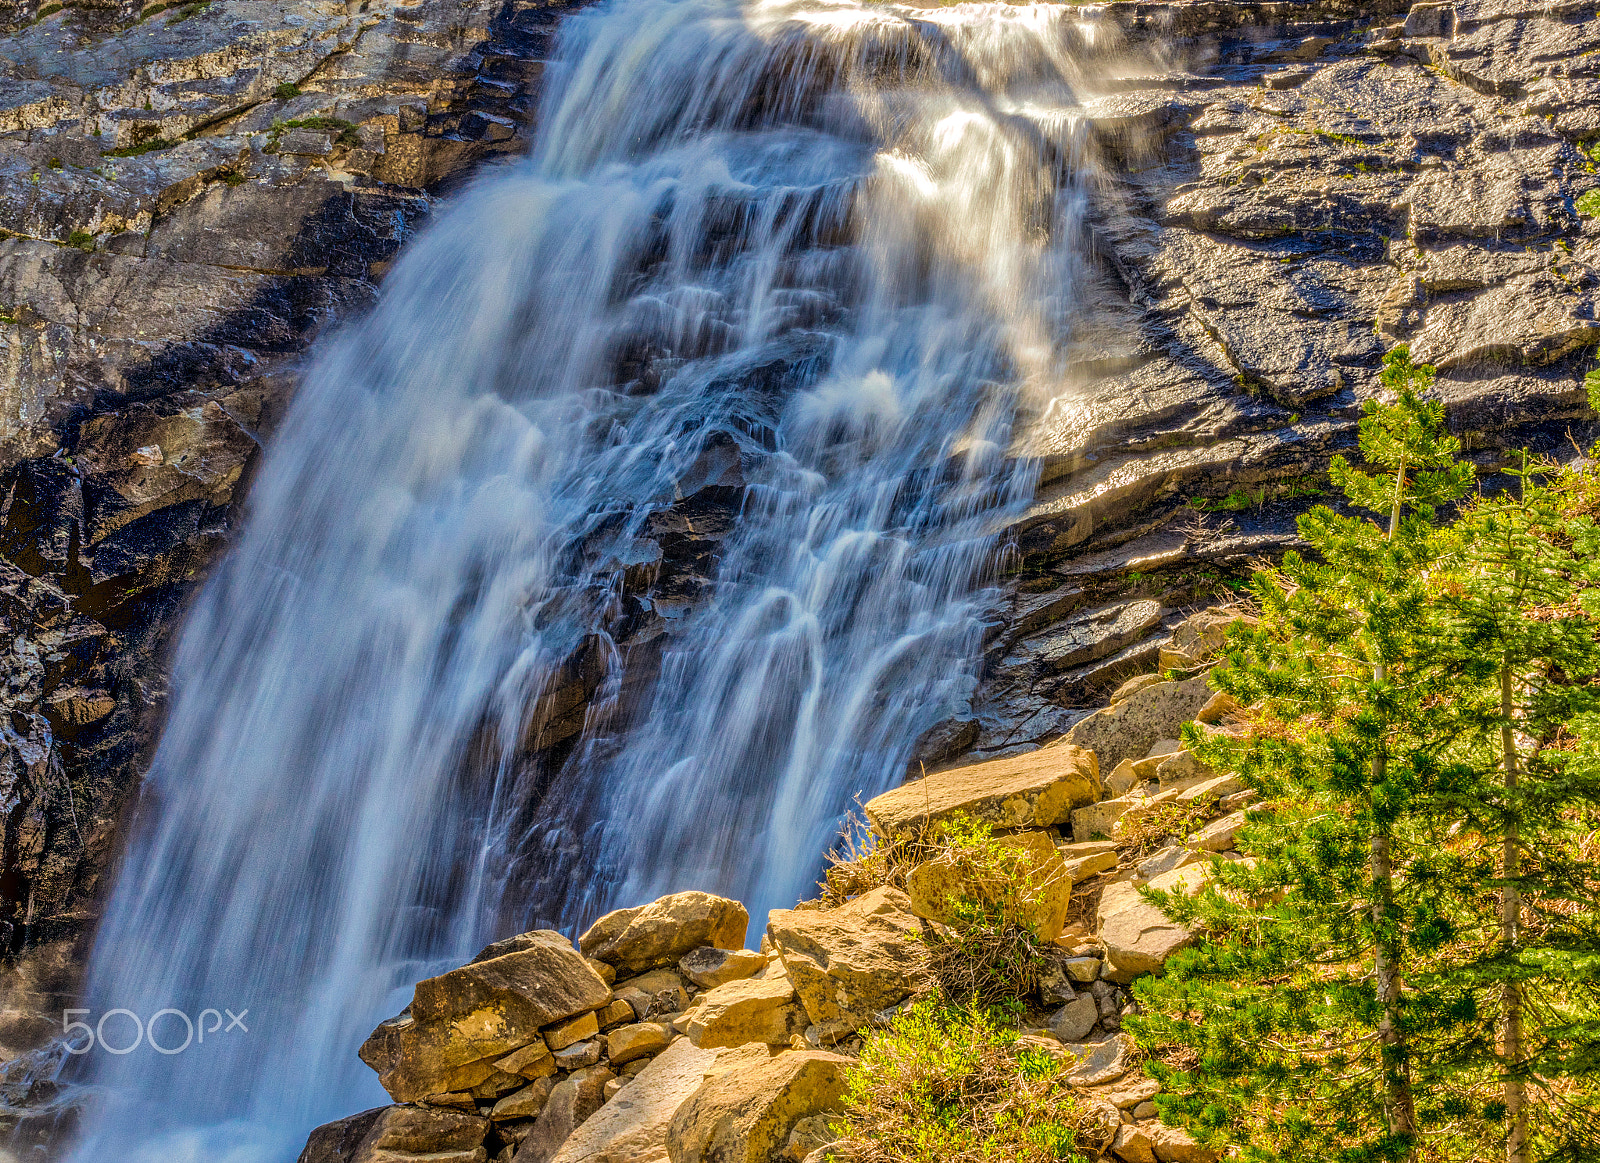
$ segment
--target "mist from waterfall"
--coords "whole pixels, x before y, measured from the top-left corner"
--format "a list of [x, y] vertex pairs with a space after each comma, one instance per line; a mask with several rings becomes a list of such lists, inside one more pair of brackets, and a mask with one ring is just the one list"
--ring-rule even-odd
[[[833, 0], [614, 0], [568, 17], [547, 83], [534, 157], [486, 177], [444, 209], [388, 275], [377, 310], [323, 345], [261, 470], [241, 535], [191, 611], [176, 653], [173, 698], [128, 855], [92, 954], [90, 1023], [109, 1010], [249, 1010], [248, 1032], [217, 1033], [179, 1054], [90, 1052], [78, 1065], [98, 1093], [75, 1158], [154, 1163], [292, 1161], [312, 1126], [387, 1100], [354, 1051], [376, 1022], [406, 1005], [414, 981], [464, 961], [486, 942], [541, 923], [575, 928], [605, 909], [692, 887], [742, 898], [756, 919], [805, 895], [846, 809], [903, 779], [917, 736], [967, 705], [995, 597], [1003, 528], [1032, 495], [1033, 466], [1010, 452], [1018, 425], [1054, 395], [1085, 263], [1082, 95], [1087, 64], [1114, 50], [1090, 9], [977, 3], [927, 10]], [[719, 480], [740, 499], [700, 595], [653, 589], [663, 518]], [[530, 752], [577, 654], [602, 670], [583, 731], [560, 752]], [[629, 705], [629, 665], [654, 658]]]

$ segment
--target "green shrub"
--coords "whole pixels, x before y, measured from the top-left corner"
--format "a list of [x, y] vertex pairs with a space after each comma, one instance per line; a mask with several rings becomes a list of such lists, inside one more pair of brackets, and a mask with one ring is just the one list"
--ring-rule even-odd
[[1092, 1118], [1065, 1078], [1071, 1059], [1041, 1042], [1017, 1037], [1002, 1015], [973, 1005], [955, 1006], [931, 995], [896, 1016], [889, 1028], [866, 1038], [858, 1065], [849, 1071], [844, 1113], [834, 1125], [841, 1138], [829, 1155], [842, 1163], [1044, 1163], [1086, 1160], [1110, 1144], [1106, 1128]]
[[66, 245], [91, 252], [94, 248], [94, 236], [89, 232], [82, 230], [74, 230], [69, 235]]
[[1600, 217], [1600, 187], [1589, 191], [1579, 197], [1576, 202], [1576, 209], [1580, 215], [1588, 217]]
[[278, 84], [273, 92], [273, 97], [278, 100], [289, 100], [299, 97], [302, 92], [298, 86], [290, 81]]

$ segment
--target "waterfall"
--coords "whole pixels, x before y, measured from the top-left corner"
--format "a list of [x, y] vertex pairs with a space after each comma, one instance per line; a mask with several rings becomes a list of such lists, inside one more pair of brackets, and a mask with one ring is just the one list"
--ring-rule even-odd
[[[1011, 452], [1018, 427], [1056, 393], [1085, 267], [1082, 99], [1087, 63], [1106, 54], [1095, 12], [1066, 5], [966, 4], [941, 10], [822, 0], [612, 0], [566, 18], [532, 156], [460, 194], [409, 248], [385, 282], [381, 304], [323, 345], [252, 489], [246, 523], [224, 564], [197, 598], [176, 653], [172, 707], [139, 811], [138, 826], [94, 949], [87, 1022], [121, 1008], [145, 1022], [160, 1010], [159, 1041], [182, 1040], [180, 1016], [249, 1011], [180, 1053], [94, 1049], [78, 1062], [97, 1099], [86, 1116], [76, 1158], [171, 1162], [292, 1160], [315, 1124], [386, 1100], [355, 1048], [378, 1020], [402, 1008], [415, 981], [464, 960], [488, 941], [540, 923], [571, 929], [601, 909], [699, 887], [744, 899], [760, 919], [805, 894], [850, 806], [898, 782], [919, 734], [965, 706], [975, 683], [1009, 520], [1029, 501], [1034, 466]], [[579, 716], [559, 747], [541, 744], [554, 714]], [[133, 1017], [117, 1015], [103, 1028], [117, 1047], [133, 1041]], [[587, 673], [587, 711], [567, 706], [574, 667]]]

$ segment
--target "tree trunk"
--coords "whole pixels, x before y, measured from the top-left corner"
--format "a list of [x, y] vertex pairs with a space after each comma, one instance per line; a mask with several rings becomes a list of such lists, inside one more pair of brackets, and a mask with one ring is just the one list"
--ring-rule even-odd
[[[1501, 1053], [1507, 1072], [1504, 1093], [1509, 1129], [1506, 1148], [1506, 1163], [1527, 1163], [1528, 1121], [1525, 1086], [1518, 1072], [1523, 1055], [1522, 1000], [1518, 982], [1506, 981], [1503, 992], [1503, 1024]], [[1518, 827], [1515, 815], [1508, 815], [1503, 835], [1501, 876], [1506, 881], [1501, 898], [1501, 937], [1506, 951], [1514, 951], [1520, 943], [1520, 893], [1511, 881], [1519, 874]], [[1500, 672], [1504, 785], [1508, 793], [1516, 790], [1518, 777], [1518, 766], [1512, 722], [1512, 674], [1509, 665], [1503, 665]]]

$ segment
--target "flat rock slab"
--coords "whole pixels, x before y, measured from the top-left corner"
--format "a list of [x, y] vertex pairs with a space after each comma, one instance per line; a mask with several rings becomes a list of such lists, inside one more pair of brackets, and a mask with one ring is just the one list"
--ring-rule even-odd
[[865, 805], [865, 813], [874, 830], [884, 836], [917, 829], [929, 822], [961, 813], [1002, 829], [1045, 828], [1067, 820], [1072, 809], [1096, 801], [1100, 791], [1099, 769], [1094, 755], [1080, 747], [1058, 743], [1024, 754], [972, 765], [930, 775], [874, 798]]
[[649, 1063], [634, 1079], [571, 1135], [550, 1163], [664, 1163], [668, 1158], [666, 1143], [668, 1126], [679, 1107], [703, 1084], [705, 1072], [716, 1062], [717, 1051], [694, 1046], [689, 1040], [680, 1038]]

